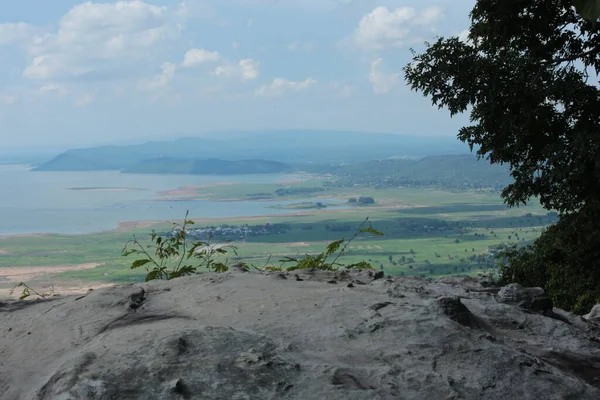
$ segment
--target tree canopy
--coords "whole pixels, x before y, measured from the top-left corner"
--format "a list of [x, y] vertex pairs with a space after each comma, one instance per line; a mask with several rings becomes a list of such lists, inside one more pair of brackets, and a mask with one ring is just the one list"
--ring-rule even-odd
[[573, 2], [576, 10], [582, 17], [592, 21], [594, 21], [600, 18], [600, 0], [576, 0]]
[[[586, 2], [597, 4], [595, 0], [478, 0], [470, 14], [471, 22], [468, 37], [462, 40], [458, 37], [440, 38], [420, 54], [414, 53], [413, 61], [404, 68], [405, 78], [412, 89], [422, 93], [440, 108], [447, 108], [451, 114], [470, 113], [470, 125], [460, 129], [458, 137], [477, 150], [477, 155], [494, 163], [507, 164], [515, 181], [503, 190], [502, 196], [510, 206], [523, 204], [532, 198], [538, 198], [546, 209], [559, 211], [561, 218], [558, 224], [545, 232], [532, 247], [511, 255], [511, 265], [537, 269], [535, 273], [515, 273], [514, 269], [506, 269], [508, 277], [526, 283], [546, 286], [560, 306], [572, 309], [585, 308], [600, 298], [600, 290], [586, 284], [598, 269], [590, 256], [595, 248], [600, 248], [600, 227], [589, 226], [600, 214], [600, 95], [598, 76], [600, 69], [600, 27], [593, 18], [597, 8], [584, 8]], [[575, 271], [572, 281], [581, 284], [570, 289], [569, 294], [560, 298], [557, 293], [564, 290], [565, 282], [556, 283], [557, 274], [568, 269]], [[582, 231], [595, 236], [579, 238]], [[582, 303], [584, 292], [588, 299]]]

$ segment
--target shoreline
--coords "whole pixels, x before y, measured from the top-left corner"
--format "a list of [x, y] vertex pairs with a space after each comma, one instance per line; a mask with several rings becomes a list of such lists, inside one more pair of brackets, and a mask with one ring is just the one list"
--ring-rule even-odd
[[[243, 202], [264, 203], [278, 199], [266, 199], [236, 198], [213, 199], [204, 197], [198, 190], [205, 188], [236, 185], [247, 183], [243, 181], [229, 180], [196, 185], [187, 185], [155, 192], [154, 198], [149, 200], [160, 202], [188, 201], [192, 200], [225, 203], [239, 203]], [[122, 232], [137, 228], [142, 228], [156, 224], [179, 221], [184, 218], [174, 219], [140, 220], [136, 221], [115, 221], [108, 226], [92, 228], [88, 231], [70, 232], [41, 231], [0, 233], [0, 241], [10, 238], [28, 238], [54, 236], [78, 236], [117, 232]], [[72, 186], [63, 188], [71, 192], [133, 192], [150, 190], [131, 186], [91, 186]], [[278, 174], [279, 180], [267, 182], [274, 185], [291, 184], [304, 181], [308, 178], [305, 174], [286, 173]], [[202, 218], [197, 221], [229, 221], [233, 219], [240, 219], [269, 218], [279, 215], [270, 213], [254, 216], [239, 216], [219, 218]], [[32, 166], [27, 164], [17, 164], [9, 163], [9, 167], [19, 166], [26, 170]]]
[[[154, 225], [171, 223], [183, 220], [183, 218], [177, 219], [152, 220], [134, 221], [123, 221], [117, 222], [117, 227], [105, 230], [101, 230], [85, 233], [72, 233], [74, 234], [52, 232], [34, 233], [4, 234], [0, 234], [0, 241], [5, 239], [19, 237], [33, 237], [56, 236], [75, 236], [90, 235], [106, 233], [121, 233], [140, 228], [145, 228]], [[307, 210], [303, 212], [295, 212], [275, 214], [267, 214], [255, 216], [216, 217], [210, 218], [206, 217], [202, 218], [187, 217], [193, 220], [197, 225], [199, 222], [208, 223], [213, 223], [216, 221], [228, 222], [242, 219], [247, 220], [257, 220], [265, 218], [288, 217], [302, 217], [316, 210]], [[339, 212], [344, 210], [335, 210]]]
[[[328, 213], [349, 213], [354, 212], [358, 209], [364, 209], [369, 208], [381, 210], [390, 210], [409, 209], [423, 207], [419, 205], [395, 205], [393, 206], [380, 206], [356, 207], [341, 209], [337, 207], [328, 207], [320, 209], [292, 210], [288, 213], [267, 214], [250, 216], [212, 217], [194, 218], [193, 216], [187, 217], [194, 221], [197, 225], [201, 223], [212, 224], [219, 222], [223, 223], [240, 220], [251, 221], [274, 218], [297, 217], [307, 217], [317, 212], [325, 214]], [[179, 222], [183, 220], [183, 217], [178, 219], [147, 220], [133, 221], [123, 221], [117, 222], [117, 226], [112, 229], [101, 230], [85, 233], [75, 233], [71, 234], [50, 232], [36, 233], [4, 234], [0, 234], [0, 241], [10, 238], [19, 237], [69, 236], [74, 236], [91, 235], [107, 233], [122, 233], [141, 228], [146, 228], [155, 225]]]

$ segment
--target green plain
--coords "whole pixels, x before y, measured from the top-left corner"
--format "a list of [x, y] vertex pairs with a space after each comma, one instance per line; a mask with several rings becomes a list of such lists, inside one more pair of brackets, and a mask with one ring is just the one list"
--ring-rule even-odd
[[[340, 261], [348, 264], [369, 259], [378, 270], [382, 264], [386, 274], [422, 275], [434, 277], [457, 273], [475, 274], [484, 271], [484, 266], [468, 260], [470, 256], [488, 253], [489, 247], [503, 243], [526, 243], [538, 237], [543, 228], [554, 221], [537, 203], [510, 209], [505, 206], [497, 193], [409, 188], [379, 189], [349, 188], [329, 188], [312, 196], [274, 196], [276, 200], [307, 200], [321, 197], [346, 201], [349, 197], [370, 196], [376, 200], [376, 205], [343, 208], [335, 207], [305, 210], [297, 209], [292, 214], [220, 220], [196, 219], [191, 215], [197, 226], [279, 223], [290, 225], [291, 229], [283, 234], [249, 237], [243, 242], [236, 242], [240, 259], [260, 267], [268, 261], [276, 266], [281, 257], [320, 253], [329, 242], [342, 238], [348, 239], [356, 228], [368, 217], [374, 228], [383, 232], [383, 237], [358, 238], [349, 248], [349, 252]], [[52, 266], [96, 263], [103, 264], [92, 269], [62, 273], [46, 278], [54, 280], [71, 279], [99, 282], [127, 282], [143, 280], [144, 270], [130, 270], [132, 259], [120, 256], [124, 244], [135, 234], [142, 238], [154, 229], [158, 232], [170, 230], [173, 221], [124, 231], [113, 231], [81, 235], [37, 235], [0, 237], [0, 267]], [[191, 196], [230, 201], [233, 208], [238, 200], [248, 200], [251, 193], [272, 193], [280, 187], [307, 187], [322, 186], [323, 180], [311, 180], [289, 184], [235, 184], [200, 188]], [[460, 227], [449, 230], [438, 230], [425, 227], [436, 226], [443, 222]], [[344, 232], [327, 230], [327, 225], [346, 225], [353, 229]], [[415, 260], [400, 266], [401, 256]], [[406, 230], [409, 225], [424, 228], [415, 230]], [[390, 255], [397, 265], [389, 262]]]

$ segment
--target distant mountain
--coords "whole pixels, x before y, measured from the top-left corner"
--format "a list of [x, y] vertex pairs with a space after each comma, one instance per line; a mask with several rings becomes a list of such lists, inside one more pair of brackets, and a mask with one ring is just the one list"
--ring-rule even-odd
[[228, 161], [219, 159], [199, 160], [190, 160], [171, 158], [156, 158], [143, 161], [129, 168], [125, 169], [121, 172], [128, 173], [173, 174], [221, 175], [257, 174], [270, 173], [280, 173], [289, 170], [290, 166], [281, 162], [257, 159], [251, 160]]
[[449, 188], [464, 188], [493, 187], [500, 189], [513, 182], [507, 166], [491, 164], [486, 160], [478, 160], [474, 155], [443, 155], [426, 157], [421, 159], [394, 159], [374, 160], [348, 165], [332, 166], [315, 166], [311, 168], [305, 168], [310, 172], [330, 173], [337, 176], [341, 185], [348, 186], [356, 185], [378, 187], [395, 187], [404, 185], [423, 186], [431, 185]]
[[150, 142], [138, 145], [118, 146], [103, 146], [84, 149], [69, 150], [42, 164], [35, 170], [127, 170], [143, 162], [156, 158], [179, 159], [226, 159], [230, 160], [267, 159], [288, 163], [323, 162], [344, 162], [348, 163], [395, 156], [427, 156], [445, 154], [469, 154], [468, 146], [453, 137], [425, 137], [375, 133], [332, 131], [298, 130], [280, 131], [227, 132], [195, 138], [183, 138], [172, 141]]
[[407, 175], [412, 178], [423, 181], [446, 180], [470, 182], [481, 182], [496, 183], [501, 186], [511, 184], [513, 180], [510, 175], [509, 168], [505, 165], [491, 164], [486, 160], [478, 160], [476, 156], [470, 155], [445, 155], [427, 157], [417, 162], [407, 170]]
[[15, 164], [21, 164], [38, 165], [47, 161], [52, 157], [65, 149], [35, 148], [0, 148], [0, 165]]

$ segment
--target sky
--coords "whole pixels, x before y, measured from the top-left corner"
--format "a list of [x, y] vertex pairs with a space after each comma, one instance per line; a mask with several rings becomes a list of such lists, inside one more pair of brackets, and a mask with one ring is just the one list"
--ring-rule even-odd
[[466, 116], [450, 117], [448, 111], [434, 108], [430, 101], [407, 87], [402, 75], [402, 67], [411, 60], [410, 49], [423, 50], [425, 41], [433, 41], [438, 36], [460, 36], [469, 26], [468, 14], [475, 1], [425, 0], [188, 0], [104, 1], [86, 2], [67, 0], [20, 0], [0, 2], [0, 150], [23, 147], [76, 146], [110, 143], [136, 143], [151, 139], [180, 137], [227, 130], [306, 129], [350, 130], [432, 136], [456, 135], [459, 128], [468, 122]]

